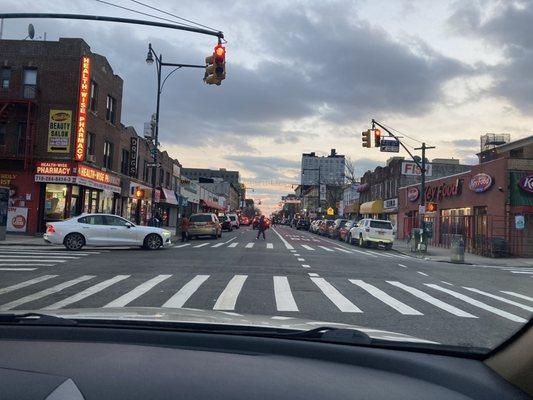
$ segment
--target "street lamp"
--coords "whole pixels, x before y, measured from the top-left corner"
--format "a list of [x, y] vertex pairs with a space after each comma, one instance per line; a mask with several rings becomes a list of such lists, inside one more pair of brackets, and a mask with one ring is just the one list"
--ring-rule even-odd
[[[177, 70], [181, 68], [198, 68], [205, 69], [205, 65], [197, 65], [174, 63], [167, 63], [162, 61], [162, 54], [158, 56], [152, 47], [151, 43], [149, 43], [148, 52], [146, 58], [146, 63], [151, 66], [154, 62], [154, 57], [156, 62], [157, 82], [157, 97], [156, 106], [155, 129], [153, 141], [154, 146], [152, 150], [153, 166], [154, 164], [152, 175], [152, 195], [151, 199], [152, 203], [152, 213], [151, 211], [152, 221], [155, 214], [154, 211], [156, 207], [155, 195], [159, 164], [158, 163], [158, 150], [159, 143], [158, 139], [159, 133], [159, 122], [160, 98], [164, 84], [169, 77]], [[176, 67], [172, 71], [167, 74], [163, 81], [161, 79], [161, 73], [164, 66]]]

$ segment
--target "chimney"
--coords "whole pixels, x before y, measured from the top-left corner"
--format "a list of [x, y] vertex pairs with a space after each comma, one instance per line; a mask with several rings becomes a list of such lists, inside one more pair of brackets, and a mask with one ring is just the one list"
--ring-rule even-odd
[[336, 154], [336, 149], [331, 149], [331, 155], [333, 158]]

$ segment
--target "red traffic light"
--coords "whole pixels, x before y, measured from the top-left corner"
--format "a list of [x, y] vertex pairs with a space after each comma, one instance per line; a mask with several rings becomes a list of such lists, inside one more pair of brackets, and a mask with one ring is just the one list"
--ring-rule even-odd
[[429, 202], [426, 207], [426, 212], [436, 212], [438, 210], [438, 206], [437, 203], [431, 202]]
[[380, 147], [381, 135], [381, 131], [378, 129], [374, 129], [374, 146], [376, 147]]
[[217, 62], [224, 62], [225, 58], [225, 55], [226, 51], [223, 45], [219, 44], [215, 46], [214, 51], [214, 55]]

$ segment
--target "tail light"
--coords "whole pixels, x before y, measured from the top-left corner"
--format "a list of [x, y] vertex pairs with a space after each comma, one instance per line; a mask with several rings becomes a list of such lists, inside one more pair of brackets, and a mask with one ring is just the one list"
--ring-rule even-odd
[[49, 225], [47, 228], [47, 233], [54, 233], [56, 232], [54, 227], [53, 225]]

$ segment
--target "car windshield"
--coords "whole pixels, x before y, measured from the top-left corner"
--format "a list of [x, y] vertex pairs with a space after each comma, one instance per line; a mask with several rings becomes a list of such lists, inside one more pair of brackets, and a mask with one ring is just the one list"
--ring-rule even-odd
[[226, 2], [128, 1], [11, 1], [3, 1], [0, 22], [0, 313], [29, 311], [65, 315], [73, 309], [117, 319], [126, 317], [185, 320], [195, 313], [196, 322], [235, 324], [234, 333], [242, 333], [246, 324], [265, 327], [346, 326], [367, 331], [387, 340], [400, 334], [420, 343], [486, 353], [514, 335], [531, 319], [533, 311], [533, 138], [528, 127], [533, 125], [533, 1], [382, 1], [236, 1]]

